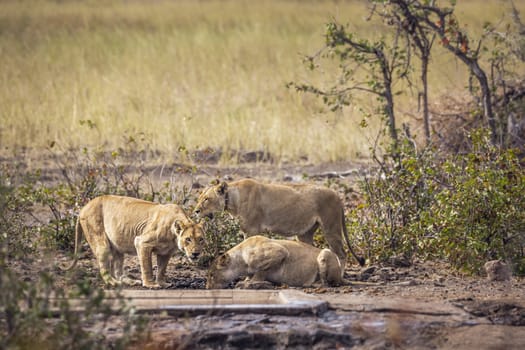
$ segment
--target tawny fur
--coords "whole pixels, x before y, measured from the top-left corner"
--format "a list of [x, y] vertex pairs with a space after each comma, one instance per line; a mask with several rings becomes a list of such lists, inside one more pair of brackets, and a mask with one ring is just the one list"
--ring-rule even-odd
[[245, 179], [228, 183], [224, 182], [204, 190], [198, 200], [194, 213], [199, 217], [211, 216], [215, 213], [226, 210], [239, 220], [241, 230], [245, 233], [245, 237], [269, 232], [285, 236], [295, 236], [304, 243], [313, 244], [313, 237], [316, 230], [320, 227], [330, 248], [339, 258], [343, 267], [346, 265], [347, 255], [344, 249], [343, 239], [345, 239], [349, 249], [360, 265], [364, 265], [364, 259], [355, 254], [349, 242], [345, 221], [343, 204], [336, 192], [327, 188], [307, 184], [297, 185], [265, 184], [251, 179]]
[[257, 235], [248, 238], [216, 259], [211, 266], [208, 273], [207, 284], [207, 289], [225, 288], [233, 281], [247, 276], [247, 285], [255, 285], [261, 282], [269, 282], [273, 284], [301, 287], [311, 286], [315, 284], [330, 285], [342, 285], [341, 271], [342, 267], [337, 256], [328, 249], [320, 249], [306, 243], [288, 240], [277, 240]]
[[[68, 269], [75, 267], [83, 233], [98, 262], [101, 276], [106, 284], [113, 286], [121, 283], [123, 277], [123, 264], [124, 254], [138, 255], [141, 271], [142, 285], [151, 288], [158, 288], [164, 286], [165, 272], [169, 260], [178, 247], [191, 260], [197, 260], [204, 246], [204, 234], [201, 226], [193, 222], [180, 207], [174, 204], [160, 204], [129, 197], [107, 195], [95, 198], [85, 205], [80, 212], [76, 227], [75, 250], [75, 259]], [[152, 264], [152, 254], [156, 254], [158, 267], [156, 279], [153, 279]]]

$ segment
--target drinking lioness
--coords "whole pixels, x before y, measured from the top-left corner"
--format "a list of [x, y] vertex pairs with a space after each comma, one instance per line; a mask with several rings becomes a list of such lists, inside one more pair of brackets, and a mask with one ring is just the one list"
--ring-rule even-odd
[[243, 277], [247, 278], [244, 283], [246, 287], [255, 286], [262, 284], [282, 284], [294, 287], [300, 287], [311, 286], [317, 283], [324, 285], [342, 285], [341, 271], [342, 267], [337, 256], [328, 249], [320, 249], [306, 243], [288, 240], [277, 240], [257, 235], [248, 238], [217, 258], [212, 264], [208, 272], [207, 285], [208, 289], [226, 288], [231, 282]]

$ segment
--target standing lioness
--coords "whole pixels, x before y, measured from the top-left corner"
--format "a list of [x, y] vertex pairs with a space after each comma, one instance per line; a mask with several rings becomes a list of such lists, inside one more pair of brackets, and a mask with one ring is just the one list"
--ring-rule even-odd
[[[204, 242], [204, 234], [200, 225], [193, 222], [180, 207], [174, 204], [159, 204], [134, 198], [110, 195], [95, 198], [85, 205], [80, 212], [76, 226], [75, 247], [75, 259], [68, 269], [76, 265], [82, 234], [84, 234], [98, 262], [101, 275], [105, 283], [113, 286], [121, 283], [123, 275], [123, 266], [124, 254], [138, 255], [140, 265], [143, 287], [158, 288], [165, 285], [164, 280], [167, 264], [177, 247], [184, 252], [189, 259], [193, 261], [197, 260], [203, 248]], [[158, 268], [155, 282], [153, 279], [152, 264], [152, 253], [156, 254]]]
[[294, 287], [306, 287], [318, 282], [324, 285], [342, 285], [341, 266], [338, 257], [328, 249], [320, 249], [305, 243], [287, 240], [277, 240], [258, 235], [250, 237], [217, 258], [212, 264], [208, 272], [207, 289], [224, 288], [231, 282], [242, 277], [248, 277], [243, 284], [248, 287], [257, 287], [261, 285], [265, 286], [269, 283], [284, 284]]
[[264, 184], [251, 179], [245, 179], [228, 183], [224, 182], [204, 190], [200, 196], [194, 211], [197, 216], [206, 217], [212, 216], [216, 212], [227, 211], [239, 219], [241, 230], [248, 236], [266, 232], [270, 232], [286, 236], [296, 235], [300, 241], [313, 245], [313, 236], [318, 227], [320, 227], [330, 248], [340, 259], [343, 270], [346, 263], [346, 254], [343, 247], [343, 236], [346, 241], [349, 249], [360, 265], [364, 265], [364, 259], [356, 255], [349, 242], [345, 221], [343, 205], [336, 192], [326, 188], [310, 185], [292, 185]]

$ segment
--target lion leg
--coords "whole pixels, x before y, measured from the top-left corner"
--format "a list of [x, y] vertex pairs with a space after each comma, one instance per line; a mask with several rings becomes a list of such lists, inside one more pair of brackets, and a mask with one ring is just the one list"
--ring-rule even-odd
[[243, 289], [272, 289], [274, 288], [274, 284], [270, 282], [263, 279], [263, 280], [251, 278], [246, 278], [245, 280], [241, 281], [236, 284], [236, 288]]
[[273, 288], [272, 279], [270, 276], [274, 275], [282, 266], [284, 261], [289, 255], [288, 250], [280, 244], [272, 242], [266, 242], [255, 248], [246, 251], [244, 255], [246, 255], [245, 260], [248, 267], [248, 270], [253, 272], [253, 276], [246, 281], [245, 282], [245, 288], [256, 289], [264, 289]]
[[141, 270], [142, 284], [144, 287], [151, 288], [160, 288], [160, 286], [155, 282], [153, 278], [152, 265], [152, 257], [153, 247], [147, 242], [144, 241], [143, 236], [136, 236], [134, 242], [136, 248], [140, 266]]
[[253, 275], [252, 277], [247, 279], [248, 280], [253, 283], [256, 282], [262, 282], [266, 281], [266, 276], [267, 272], [265, 271], [256, 271]]
[[332, 285], [336, 286], [342, 284], [342, 279], [341, 266], [338, 258], [333, 252], [328, 249], [323, 249], [317, 258], [320, 279], [322, 285], [326, 286], [330, 286]]
[[315, 233], [319, 226], [320, 225], [316, 222], [307, 232], [302, 235], [297, 235], [297, 239], [301, 242], [311, 245], [315, 244], [314, 243], [314, 239], [313, 238]]
[[111, 274], [122, 284], [134, 286], [141, 285], [141, 281], [129, 277], [124, 274], [123, 264], [124, 262], [124, 254], [119, 252], [115, 250], [112, 250], [111, 269]]
[[257, 271], [250, 277], [246, 277], [244, 280], [237, 283], [235, 287], [242, 289], [273, 289], [275, 285], [266, 279], [267, 275], [267, 271]]
[[100, 274], [105, 284], [114, 287], [119, 285], [121, 283], [112, 275], [112, 271], [110, 258], [111, 254], [111, 250], [108, 245], [107, 247], [100, 247], [94, 252], [99, 265]]
[[121, 253], [115, 250], [112, 251], [111, 260], [111, 273], [116, 279], [120, 279], [123, 275], [123, 268], [124, 254]]
[[339, 259], [340, 264], [341, 268], [341, 279], [343, 276], [346, 265], [347, 259], [347, 255], [343, 247], [343, 241], [340, 233], [335, 234], [325, 234], [325, 238], [329, 246], [331, 251], [336, 254]]
[[120, 283], [113, 274], [112, 261], [112, 250], [109, 242], [105, 235], [103, 239], [99, 239], [95, 244], [91, 244], [93, 251], [99, 266], [99, 271], [102, 278], [105, 284], [114, 287], [119, 285]]
[[119, 281], [113, 276], [111, 263], [112, 251], [107, 235], [103, 228], [104, 227], [102, 219], [96, 215], [90, 216], [81, 219], [84, 235], [90, 246], [97, 261], [99, 268], [99, 272], [105, 284], [113, 287], [119, 285]]
[[325, 249], [323, 249], [317, 258], [317, 261], [319, 273], [319, 277], [322, 285], [324, 286], [328, 285], [327, 281], [328, 269], [328, 264], [326, 260], [326, 258]]
[[164, 287], [164, 288], [170, 286], [170, 284], [165, 282], [165, 274], [170, 257], [171, 259], [171, 254], [165, 255], [161, 255], [157, 254], [157, 263], [158, 267], [157, 271], [156, 282], [159, 286]]

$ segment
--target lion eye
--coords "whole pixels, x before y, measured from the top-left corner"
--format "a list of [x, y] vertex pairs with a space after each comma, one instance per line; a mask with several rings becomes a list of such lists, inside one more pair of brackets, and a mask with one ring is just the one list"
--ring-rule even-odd
[[191, 242], [191, 238], [187, 237], [189, 238], [186, 238], [186, 242], [189, 242], [187, 243]]
[[201, 243], [204, 242], [204, 238], [200, 237], [202, 238], [199, 238], [199, 242]]

